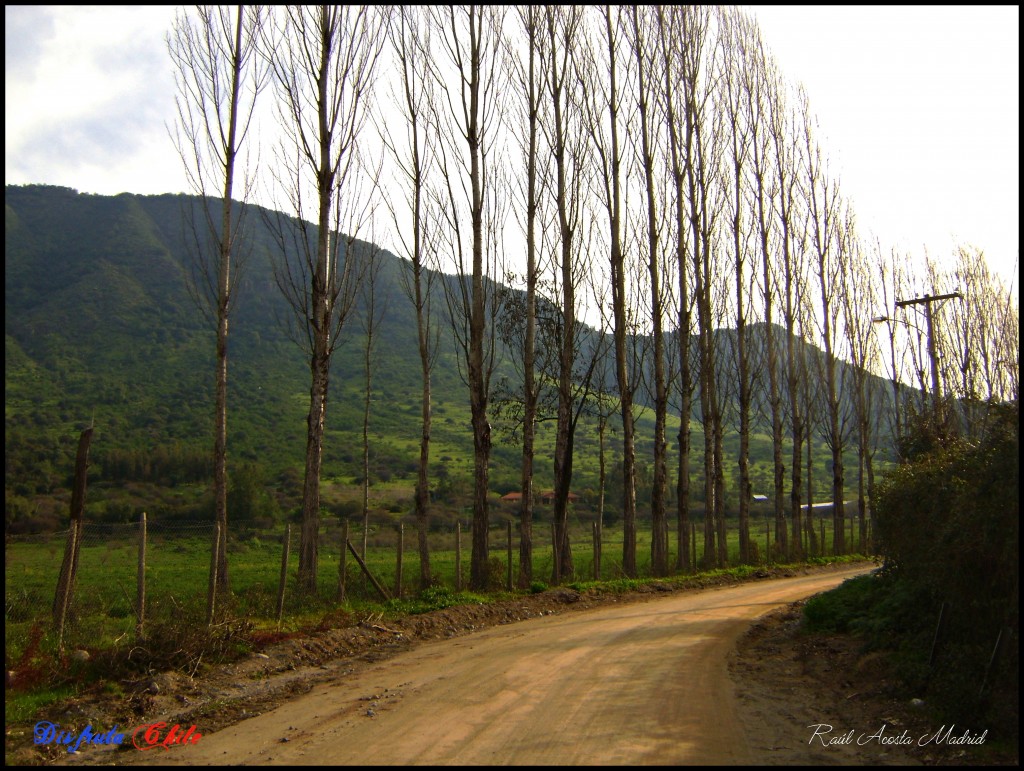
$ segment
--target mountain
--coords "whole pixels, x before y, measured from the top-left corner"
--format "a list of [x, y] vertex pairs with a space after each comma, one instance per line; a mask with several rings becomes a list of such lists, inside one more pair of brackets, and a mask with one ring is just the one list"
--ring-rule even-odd
[[[195, 264], [187, 216], [201, 203], [190, 195], [90, 195], [59, 187], [33, 185], [5, 187], [5, 485], [8, 523], [27, 514], [64, 509], [79, 431], [94, 423], [89, 501], [100, 508], [106, 490], [147, 482], [169, 488], [204, 490], [211, 463], [215, 329], [189, 295], [186, 279]], [[267, 484], [285, 489], [301, 476], [309, 385], [308, 360], [286, 329], [292, 312], [276, 284], [271, 263], [275, 249], [268, 223], [277, 214], [254, 208], [249, 217], [253, 244], [230, 317], [228, 395], [229, 467], [249, 464]], [[419, 432], [420, 377], [414, 312], [399, 278], [407, 263], [385, 250], [379, 287], [387, 310], [379, 331], [371, 420], [375, 481], [412, 480]], [[363, 388], [363, 337], [356, 320], [349, 322], [332, 364], [324, 460], [325, 478], [348, 484], [361, 473]], [[433, 376], [434, 416], [432, 457], [444, 479], [468, 476], [472, 460], [468, 398], [460, 377], [450, 329], [442, 324], [440, 354]], [[503, 492], [518, 483], [519, 450], [497, 430], [491, 486]], [[581, 485], [593, 483], [593, 459], [576, 463]], [[593, 456], [596, 443], [589, 429], [576, 445]], [[540, 455], [537, 468], [541, 485], [551, 470]], [[515, 375], [507, 361], [493, 380]]]

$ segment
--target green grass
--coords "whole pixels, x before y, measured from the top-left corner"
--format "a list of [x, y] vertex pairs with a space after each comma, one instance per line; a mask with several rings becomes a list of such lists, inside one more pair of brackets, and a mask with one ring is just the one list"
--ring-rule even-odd
[[5, 724], [10, 725], [17, 723], [29, 722], [42, 710], [52, 704], [60, 702], [73, 696], [76, 690], [73, 686], [65, 685], [54, 688], [47, 688], [13, 694], [9, 693], [5, 699]]
[[860, 629], [869, 624], [878, 606], [888, 595], [887, 589], [876, 576], [870, 575], [847, 580], [837, 588], [810, 598], [804, 606], [804, 627], [808, 632], [825, 633], [844, 633]]
[[[80, 553], [80, 566], [66, 634], [68, 647], [105, 648], [134, 638], [138, 555], [136, 525], [111, 528], [87, 527]], [[176, 619], [200, 622], [205, 616], [210, 542], [208, 526], [196, 523], [150, 535], [146, 556], [146, 622]], [[52, 624], [50, 612], [64, 548], [63, 536], [9, 542], [5, 562], [5, 652], [8, 663], [19, 661], [39, 628], [49, 630]], [[246, 533], [234, 532], [229, 545], [229, 575], [232, 593], [217, 600], [222, 617], [245, 618], [259, 627], [274, 628], [282, 552], [281, 532]], [[314, 623], [336, 609], [342, 530], [331, 518], [321, 530], [317, 596], [300, 591], [296, 579], [298, 532], [293, 528], [285, 595], [285, 627], [295, 629]], [[395, 595], [398, 533], [392, 527], [375, 525], [367, 532], [367, 567], [391, 595]], [[454, 593], [456, 556], [453, 531], [429, 534], [431, 570], [435, 583]], [[576, 582], [595, 580], [591, 523], [580, 516], [571, 523], [570, 531]], [[508, 547], [505, 518], [512, 515], [496, 507], [490, 538], [493, 590], [505, 589]], [[622, 581], [622, 527], [603, 528], [600, 581]], [[345, 582], [349, 609], [381, 601], [350, 554], [345, 553]], [[533, 575], [537, 581], [550, 582], [553, 570], [550, 523], [535, 522]], [[402, 563], [402, 598], [417, 597], [420, 573], [415, 533], [407, 526]], [[639, 577], [650, 576], [650, 526], [642, 522], [638, 526], [636, 559]], [[472, 528], [464, 520], [461, 541], [461, 587], [469, 586]], [[763, 559], [768, 552], [764, 522], [752, 523], [751, 537]], [[735, 522], [729, 522], [728, 549], [730, 564], [738, 563], [739, 548]], [[518, 571], [518, 533], [513, 523], [513, 579]], [[697, 523], [697, 565], [703, 561], [703, 527]], [[675, 526], [670, 529], [669, 566], [676, 565]], [[349, 538], [358, 551], [362, 548], [362, 529], [353, 526]], [[424, 606], [456, 599], [441, 592]]]

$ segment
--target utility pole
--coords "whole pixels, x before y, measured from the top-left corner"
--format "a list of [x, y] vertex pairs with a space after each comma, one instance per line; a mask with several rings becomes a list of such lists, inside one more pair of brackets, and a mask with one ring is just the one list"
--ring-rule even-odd
[[963, 298], [959, 291], [940, 295], [930, 295], [926, 294], [922, 297], [908, 300], [897, 300], [894, 304], [896, 309], [918, 304], [924, 304], [927, 327], [928, 349], [930, 358], [933, 389], [933, 398], [936, 415], [940, 409], [941, 398], [940, 383], [937, 357], [932, 304], [938, 301], [955, 298]]

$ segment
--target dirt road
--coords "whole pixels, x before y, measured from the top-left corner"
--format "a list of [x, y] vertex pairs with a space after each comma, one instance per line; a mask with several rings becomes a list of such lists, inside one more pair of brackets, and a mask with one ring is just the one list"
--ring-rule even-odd
[[648, 602], [602, 608], [497, 627], [454, 640], [428, 643], [318, 687], [274, 710], [203, 737], [197, 744], [135, 754], [131, 762], [195, 765], [226, 764], [448, 764], [746, 764], [763, 762], [752, 747], [765, 746], [749, 736], [738, 716], [734, 688], [726, 670], [727, 655], [752, 620], [774, 608], [824, 590], [868, 569], [860, 568], [667, 596]]

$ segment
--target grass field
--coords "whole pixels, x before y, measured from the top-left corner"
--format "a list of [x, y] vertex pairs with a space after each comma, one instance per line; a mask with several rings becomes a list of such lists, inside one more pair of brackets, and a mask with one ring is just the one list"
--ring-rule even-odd
[[[67, 646], [98, 650], [134, 635], [138, 556], [138, 525], [87, 525], [80, 550], [80, 565], [65, 638]], [[205, 620], [211, 530], [207, 524], [192, 523], [175, 526], [149, 526], [146, 553], [146, 621], [168, 620], [200, 624]], [[8, 540], [5, 563], [5, 656], [9, 666], [20, 659], [41, 633], [50, 636], [52, 606], [66, 538], [64, 534]], [[283, 531], [233, 532], [229, 546], [230, 594], [218, 598], [220, 617], [246, 618], [258, 628], [277, 628], [276, 607], [281, 568]], [[282, 628], [292, 629], [311, 624], [339, 608], [337, 598], [342, 528], [332, 519], [321, 531], [317, 597], [300, 592], [296, 583], [298, 532], [293, 527]], [[390, 527], [371, 528], [367, 533], [366, 562], [371, 572], [393, 597], [396, 593], [398, 532]], [[429, 533], [431, 570], [437, 585], [456, 587], [456, 535], [453, 530]], [[577, 519], [570, 530], [577, 581], [594, 581], [592, 523]], [[381, 601], [351, 556], [346, 554], [346, 601], [342, 607], [351, 609]], [[622, 579], [622, 527], [604, 527], [602, 534], [601, 580]], [[490, 531], [492, 589], [504, 590], [508, 569], [507, 524], [499, 520]], [[418, 593], [419, 565], [416, 533], [405, 527], [401, 595], [411, 598]], [[550, 523], [534, 524], [534, 577], [539, 582], [551, 581], [552, 560]], [[637, 535], [637, 563], [640, 576], [650, 575], [650, 525], [640, 522]], [[461, 586], [469, 584], [471, 534], [468, 522], [461, 525]], [[764, 561], [770, 528], [760, 519], [751, 524], [751, 537]], [[738, 537], [735, 521], [728, 523], [729, 564], [738, 563]], [[514, 578], [518, 570], [518, 533], [513, 523], [512, 561]], [[702, 522], [695, 525], [698, 565], [703, 558]], [[363, 540], [362, 528], [352, 527], [349, 539], [359, 551]], [[670, 528], [670, 565], [675, 565], [675, 525]], [[826, 544], [831, 542], [830, 522], [826, 524]]]

